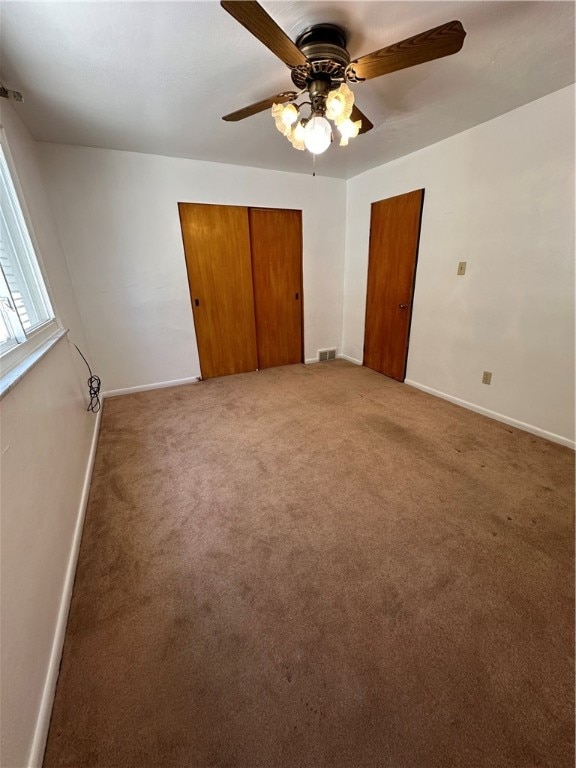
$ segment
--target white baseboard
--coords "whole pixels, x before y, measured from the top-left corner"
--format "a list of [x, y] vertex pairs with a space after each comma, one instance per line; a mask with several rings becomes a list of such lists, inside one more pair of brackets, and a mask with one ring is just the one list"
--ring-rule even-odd
[[349, 356], [344, 354], [339, 354], [338, 357], [339, 359], [343, 359], [347, 361], [356, 365], [362, 366], [363, 362], [362, 361]]
[[[343, 359], [347, 361], [356, 365], [362, 366], [363, 362], [354, 358], [348, 356], [343, 354], [338, 354], [336, 359]], [[309, 364], [318, 363], [319, 361], [316, 357], [311, 359], [306, 359], [304, 364]]]
[[80, 546], [98, 440], [101, 416], [102, 410], [97, 413], [83, 486], [62, 592], [46, 677], [28, 761], [28, 768], [41, 768], [47, 739], [61, 659]]
[[101, 393], [102, 398], [112, 397], [157, 389], [172, 387], [186, 384], [195, 383], [201, 380], [200, 376], [186, 378], [149, 384], [106, 391]]
[[455, 404], [509, 425], [572, 449], [576, 449], [576, 443], [569, 439], [499, 413], [490, 410], [453, 396], [444, 393], [427, 386], [411, 380], [406, 379], [404, 383], [432, 395], [446, 400]]

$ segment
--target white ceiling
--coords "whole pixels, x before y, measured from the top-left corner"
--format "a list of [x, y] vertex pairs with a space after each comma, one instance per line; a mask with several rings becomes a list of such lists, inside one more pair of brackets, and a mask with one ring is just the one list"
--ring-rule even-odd
[[[292, 87], [288, 68], [219, 6], [216, 0], [205, 2], [2, 2], [0, 79], [6, 87], [23, 91], [26, 102], [15, 107], [36, 140], [117, 149], [300, 172], [311, 172], [311, 155], [294, 150], [275, 128], [268, 111], [237, 123], [223, 122], [220, 116]], [[273, 2], [265, 0], [261, 3], [292, 39], [313, 22], [337, 22], [349, 32], [348, 49], [354, 58], [456, 18], [468, 32], [461, 53], [353, 86], [358, 105], [376, 127], [343, 149], [334, 144], [316, 161], [319, 174], [346, 178], [486, 121], [574, 82], [574, 2], [365, 2]]]

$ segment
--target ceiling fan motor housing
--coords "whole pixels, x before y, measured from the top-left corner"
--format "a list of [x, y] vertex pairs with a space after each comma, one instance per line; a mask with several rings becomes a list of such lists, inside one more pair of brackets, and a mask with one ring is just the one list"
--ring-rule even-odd
[[329, 91], [336, 88], [345, 80], [346, 69], [350, 62], [350, 56], [346, 48], [346, 36], [343, 29], [333, 24], [317, 24], [307, 29], [299, 35], [296, 41], [297, 46], [307, 58], [309, 63], [292, 69], [291, 77], [295, 85], [302, 90], [308, 88], [313, 81], [320, 80], [327, 82]]

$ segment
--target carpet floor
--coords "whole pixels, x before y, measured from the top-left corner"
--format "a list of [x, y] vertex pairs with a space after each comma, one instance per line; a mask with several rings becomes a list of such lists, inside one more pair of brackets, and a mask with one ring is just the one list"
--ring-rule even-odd
[[295, 365], [106, 400], [44, 767], [159, 768], [292, 768], [573, 767], [574, 759], [574, 452], [481, 416], [344, 361], [307, 366]]

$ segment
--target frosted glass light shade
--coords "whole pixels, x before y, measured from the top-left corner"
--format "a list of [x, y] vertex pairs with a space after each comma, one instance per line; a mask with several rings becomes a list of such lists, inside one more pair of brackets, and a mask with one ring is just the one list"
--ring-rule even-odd
[[[273, 104], [271, 110], [272, 115], [275, 121], [276, 128], [285, 136], [289, 136], [292, 129], [292, 124], [286, 121], [284, 116], [286, 107], [282, 104]], [[296, 107], [293, 105], [286, 105], [293, 108], [296, 113], [296, 118], [298, 113]]]
[[330, 124], [326, 118], [319, 116], [313, 116], [308, 122], [304, 130], [304, 142], [307, 149], [314, 154], [321, 154], [327, 149], [331, 142], [332, 136], [331, 128]]
[[361, 127], [361, 120], [353, 122], [353, 120], [347, 119], [338, 124], [338, 129], [341, 135], [340, 146], [347, 146], [350, 138], [353, 138], [357, 136]]
[[295, 127], [293, 131], [293, 132], [295, 139], [299, 140], [300, 141], [304, 141], [305, 133], [305, 126], [301, 123], [303, 122], [299, 122]]
[[338, 124], [349, 118], [352, 112], [354, 101], [354, 95], [346, 83], [342, 83], [338, 89], [329, 93], [326, 100], [326, 118], [333, 120]]
[[298, 122], [293, 128], [288, 138], [293, 147], [299, 150], [303, 150], [306, 148], [304, 143], [305, 133], [305, 129], [301, 122]]

